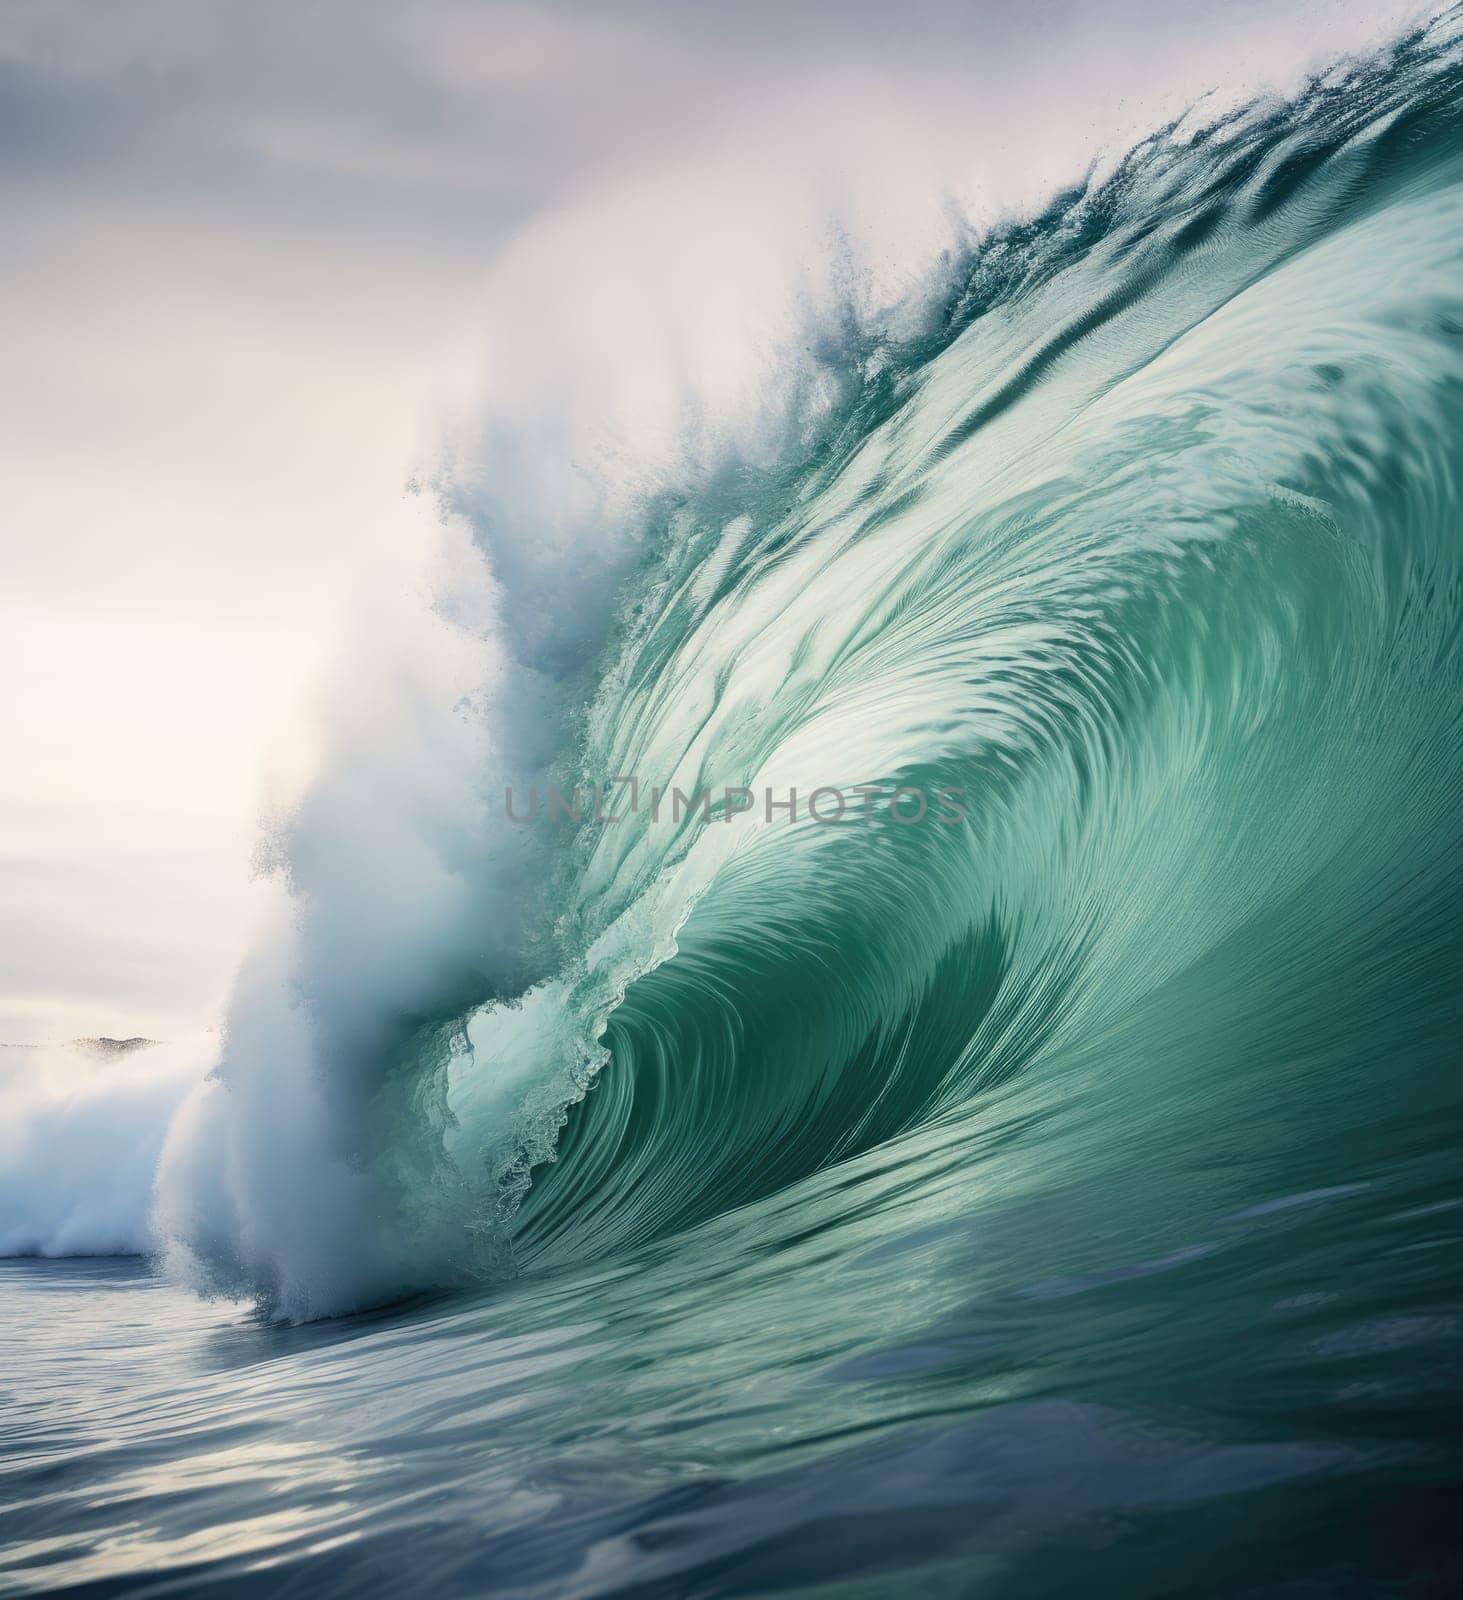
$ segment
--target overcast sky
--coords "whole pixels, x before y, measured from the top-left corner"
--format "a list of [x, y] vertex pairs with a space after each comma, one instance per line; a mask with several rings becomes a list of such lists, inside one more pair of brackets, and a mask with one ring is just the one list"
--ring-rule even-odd
[[[134, 1031], [162, 1037], [206, 1023], [222, 999], [251, 909], [249, 862], [261, 807], [284, 800], [309, 772], [320, 669], [369, 592], [413, 582], [432, 514], [405, 484], [432, 457], [443, 390], [460, 382], [494, 291], [494, 264], [548, 218], [564, 218], [558, 239], [674, 164], [684, 193], [727, 152], [753, 150], [770, 172], [818, 162], [848, 191], [872, 179], [874, 139], [901, 152], [877, 176], [891, 207], [905, 188], [949, 186], [988, 220], [1203, 94], [1286, 84], [1336, 51], [1365, 45], [1411, 8], [1295, 0], [1176, 3], [565, 5], [197, 0], [5, 0], [0, 16], [0, 768], [0, 1042]], [[546, 294], [549, 306], [595, 268], [593, 237]], [[736, 228], [782, 227], [742, 190]], [[673, 185], [655, 193], [673, 251], [677, 202]], [[716, 334], [735, 343], [738, 315], [728, 312]], [[557, 320], [539, 305], [549, 346]]]

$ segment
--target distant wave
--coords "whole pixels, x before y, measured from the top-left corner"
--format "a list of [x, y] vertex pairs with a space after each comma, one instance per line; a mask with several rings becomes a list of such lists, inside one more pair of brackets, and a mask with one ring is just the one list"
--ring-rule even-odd
[[0, 1045], [0, 1255], [77, 1255], [146, 1253], [157, 1246], [151, 1218], [155, 1176], [167, 1127], [188, 1092], [197, 1084], [210, 1058], [209, 1040], [189, 1039], [167, 1044], [136, 1038], [121, 1040], [100, 1038], [41, 1045]]

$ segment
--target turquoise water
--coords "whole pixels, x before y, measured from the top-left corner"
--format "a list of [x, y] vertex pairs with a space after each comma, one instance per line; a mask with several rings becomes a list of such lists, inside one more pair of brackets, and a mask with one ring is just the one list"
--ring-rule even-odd
[[[1463, 1232], [1455, 1159], [1458, 1120], [1356, 1111], [1349, 1143], [1296, 1159], [1306, 1128], [1191, 1104], [1189, 1132], [1145, 1151], [1141, 1133], [1105, 1165], [1052, 1177], [1050, 1166], [1081, 1146], [1093, 1104], [1012, 1088], [992, 1098], [982, 1128], [932, 1130], [858, 1159], [795, 1193], [591, 1267], [523, 1279], [504, 1291], [293, 1328], [262, 1324], [164, 1285], [136, 1263], [3, 1263], [8, 1435], [0, 1492], [6, 1573], [33, 1584], [173, 1594], [218, 1583], [244, 1593], [1051, 1595], [1450, 1594], [1463, 1576], [1456, 1535], [1462, 1430], [1455, 1261]], [[1238, 1194], [1267, 1198], [1225, 1213]], [[1251, 1077], [1248, 1099], [1273, 1108]]]
[[[1463, 63], [1449, 18], [1374, 61], [1324, 75], [1298, 100], [1159, 135], [1098, 182], [975, 248], [936, 326], [906, 342], [848, 337], [845, 402], [775, 473], [728, 470], [695, 498], [659, 507], [607, 639], [564, 694], [552, 777], [565, 788], [624, 774], [680, 788], [959, 790], [964, 821], [904, 823], [879, 799], [868, 823], [715, 816], [522, 831], [520, 980], [445, 969], [433, 1003], [371, 1035], [371, 1094], [327, 1080], [324, 1105], [350, 1117], [351, 1205], [259, 1220], [291, 1179], [289, 1139], [251, 1170], [226, 1132], [249, 1083], [238, 1033], [212, 1092], [219, 1129], [165, 1184], [174, 1263], [223, 1299], [204, 1303], [137, 1263], [5, 1263], [7, 1572], [30, 1584], [529, 1594], [1447, 1594], [1459, 1588], [1463, 991], [1459, 482], [1463, 477]], [[405, 1307], [307, 1320], [412, 1293]]]

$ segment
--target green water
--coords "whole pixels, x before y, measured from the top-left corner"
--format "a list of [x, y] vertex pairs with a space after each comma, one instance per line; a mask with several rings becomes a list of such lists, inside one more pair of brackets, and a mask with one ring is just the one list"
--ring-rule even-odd
[[[1463, 475], [1463, 70], [1448, 19], [1379, 60], [1323, 77], [1294, 106], [1250, 108], [1204, 133], [1158, 137], [1101, 183], [976, 249], [937, 327], [912, 343], [850, 341], [848, 403], [783, 473], [728, 472], [695, 501], [664, 507], [552, 774], [565, 787], [625, 774], [686, 789], [959, 788], [965, 822], [822, 824], [753, 815], [525, 833], [535, 980], [512, 1006], [478, 994], [400, 1022], [351, 1152], [356, 1211], [263, 1224], [229, 1128], [246, 1069], [237, 1050], [211, 1094], [222, 1159], [172, 1201], [176, 1255], [204, 1284], [298, 1319], [407, 1291], [454, 1292], [398, 1311], [292, 1329], [198, 1303], [126, 1268], [5, 1265], [15, 1358], [5, 1527], [26, 1580], [136, 1582], [150, 1568], [261, 1592], [343, 1592], [390, 1583], [418, 1592], [584, 1595], [1442, 1595], [1459, 1589], [1463, 1001], [1460, 531]], [[342, 1264], [322, 1280], [299, 1240], [316, 1225]], [[251, 1180], [272, 1195], [290, 1146]]]

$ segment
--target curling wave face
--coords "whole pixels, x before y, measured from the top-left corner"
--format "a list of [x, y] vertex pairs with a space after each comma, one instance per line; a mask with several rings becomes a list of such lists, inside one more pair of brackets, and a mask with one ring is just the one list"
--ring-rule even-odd
[[[714, 1272], [721, 1220], [738, 1211], [811, 1238], [874, 1210], [884, 1231], [955, 1166], [976, 1173], [993, 1138], [1024, 1151], [1017, 1187], [1100, 1188], [1107, 1229], [1342, 1183], [1403, 1158], [1442, 1164], [1456, 1116], [1461, 850], [1459, 500], [1463, 471], [1463, 62], [1448, 18], [1377, 60], [1320, 78], [1297, 101], [1163, 132], [1094, 184], [973, 248], [937, 323], [913, 338], [855, 331], [838, 350], [840, 399], [776, 467], [730, 466], [648, 509], [640, 532], [580, 576], [615, 599], [577, 647], [558, 628], [512, 638], [498, 686], [534, 711], [462, 777], [463, 800], [493, 817], [491, 847], [447, 817], [420, 894], [447, 902], [446, 933], [416, 943], [409, 983], [389, 958], [345, 999], [305, 986], [304, 1003], [268, 1011], [242, 1000], [220, 1075], [183, 1110], [164, 1165], [160, 1223], [193, 1281], [305, 1318], [421, 1290], [594, 1261], [694, 1229]], [[647, 787], [803, 795], [798, 815], [712, 811], [559, 828], [503, 817], [503, 788], [588, 788], [628, 774]], [[901, 787], [962, 796], [959, 824], [902, 821], [884, 796]], [[807, 814], [818, 788], [877, 788], [870, 815], [828, 825]], [[479, 516], [476, 531], [511, 605], [543, 585], [541, 562], [518, 587], [497, 526]], [[239, 1122], [274, 1115], [282, 1126], [266, 1158], [244, 1152]], [[285, 973], [313, 935], [310, 911], [263, 963]], [[447, 501], [473, 523], [472, 485], [447, 481]]]

